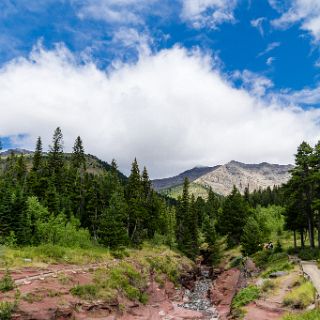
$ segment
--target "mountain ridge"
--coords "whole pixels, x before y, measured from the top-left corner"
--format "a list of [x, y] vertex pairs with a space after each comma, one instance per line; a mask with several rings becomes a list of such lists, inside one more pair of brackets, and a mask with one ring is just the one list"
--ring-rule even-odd
[[239, 191], [243, 194], [246, 187], [248, 187], [250, 192], [259, 189], [265, 189], [269, 187], [278, 186], [287, 182], [290, 178], [290, 171], [294, 166], [290, 164], [285, 165], [281, 164], [272, 164], [267, 162], [263, 162], [256, 164], [248, 164], [234, 160], [231, 161], [223, 165], [219, 165], [211, 167], [206, 167], [200, 172], [197, 167], [187, 170], [180, 174], [170, 178], [159, 179], [153, 180], [153, 187], [160, 192], [164, 192], [168, 194], [168, 190], [176, 187], [182, 184], [185, 177], [189, 178], [190, 182], [206, 189], [212, 188], [214, 192], [225, 196], [231, 192], [234, 185], [238, 188]]

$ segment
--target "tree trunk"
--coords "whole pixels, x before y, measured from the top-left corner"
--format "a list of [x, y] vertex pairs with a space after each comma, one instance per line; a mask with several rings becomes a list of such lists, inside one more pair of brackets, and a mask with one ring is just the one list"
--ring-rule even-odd
[[304, 238], [303, 229], [300, 229], [300, 234], [301, 244], [301, 248], [304, 248]]
[[293, 231], [294, 241], [294, 248], [296, 251], [297, 247], [297, 243], [296, 234], [296, 230]]
[[314, 240], [314, 232], [312, 217], [309, 211], [307, 216], [308, 224], [308, 230], [310, 245], [311, 248], [314, 248], [315, 247]]
[[318, 224], [317, 228], [318, 232], [318, 247], [320, 250], [320, 214], [318, 211]]

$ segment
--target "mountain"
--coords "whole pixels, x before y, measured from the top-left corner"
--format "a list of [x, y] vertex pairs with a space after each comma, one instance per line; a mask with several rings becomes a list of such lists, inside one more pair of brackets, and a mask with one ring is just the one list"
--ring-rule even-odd
[[17, 155], [21, 155], [21, 154], [25, 155], [29, 155], [34, 153], [34, 152], [29, 150], [18, 148], [14, 148], [16, 149], [10, 149], [0, 152], [0, 156], [8, 156], [13, 153], [13, 154]]
[[[101, 174], [111, 169], [111, 165], [95, 156], [90, 154], [85, 155], [86, 160], [86, 164], [87, 172], [95, 174]], [[0, 152], [0, 158], [4, 159], [13, 153], [18, 156], [24, 155], [28, 170], [32, 168], [32, 158], [34, 151], [24, 149], [16, 148], [14, 149], [10, 149]], [[118, 170], [118, 174], [121, 181], [126, 181], [127, 177], [123, 173]], [[70, 161], [71, 153], [64, 153], [65, 158], [66, 162]], [[43, 156], [46, 157], [48, 156], [48, 152], [43, 152]], [[4, 165], [4, 162], [1, 164]]]
[[152, 181], [152, 184], [154, 188], [158, 191], [164, 190], [170, 188], [184, 184], [183, 183], [186, 176], [189, 180], [191, 182], [212, 171], [218, 168], [220, 166], [216, 166], [214, 167], [195, 167], [192, 169], [186, 171], [176, 176], [162, 179], [156, 179]]
[[[227, 195], [231, 192], [234, 184], [242, 194], [247, 186], [251, 192], [252, 191], [259, 188], [263, 189], [284, 184], [289, 180], [290, 176], [289, 170], [294, 167], [291, 165], [270, 164], [265, 162], [258, 164], [247, 164], [236, 161], [230, 161], [228, 164], [212, 167], [196, 168], [186, 171], [179, 175], [171, 178], [159, 179], [152, 182], [155, 189], [162, 193], [176, 197], [180, 194], [182, 189], [181, 186], [185, 177], [188, 177], [191, 182], [191, 192], [194, 192], [196, 196], [205, 194], [205, 191], [211, 187], [216, 194]], [[196, 192], [200, 189], [200, 194]]]

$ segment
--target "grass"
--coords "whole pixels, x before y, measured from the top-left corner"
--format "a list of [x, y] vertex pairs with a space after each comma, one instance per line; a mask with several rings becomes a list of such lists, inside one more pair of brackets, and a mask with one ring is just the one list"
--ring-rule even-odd
[[294, 264], [293, 263], [289, 261], [287, 254], [283, 252], [279, 253], [274, 253], [271, 251], [263, 250], [253, 255], [253, 259], [257, 266], [264, 270], [264, 272], [260, 275], [264, 278], [268, 278], [270, 274], [279, 271], [289, 271], [293, 269], [294, 268]]
[[315, 289], [312, 284], [312, 283], [308, 281], [304, 281], [301, 285], [294, 288], [284, 297], [283, 304], [287, 306], [291, 306], [296, 308], [303, 309], [307, 307], [313, 303], [315, 299]]
[[260, 289], [256, 286], [250, 285], [247, 287], [242, 289], [237, 293], [233, 299], [232, 304], [232, 308], [238, 308], [242, 307], [255, 300], [259, 298], [260, 294]]
[[141, 250], [129, 250], [130, 256], [111, 267], [97, 269], [94, 273], [94, 279], [92, 284], [86, 285], [77, 285], [70, 290], [72, 294], [81, 298], [91, 300], [98, 299], [102, 299], [106, 301], [112, 301], [117, 295], [121, 295], [131, 300], [146, 303], [148, 298], [146, 294], [147, 283], [150, 276], [154, 273], [155, 278], [163, 285], [167, 278], [177, 284], [181, 274], [184, 270], [190, 270], [194, 265], [190, 260], [170, 250], [164, 246], [155, 247], [145, 244]]
[[43, 300], [43, 296], [39, 294], [30, 292], [22, 296], [22, 299], [26, 301], [31, 304], [35, 302], [38, 302]]
[[233, 317], [237, 319], [239, 318], [243, 319], [245, 312], [242, 307], [259, 298], [260, 296], [260, 289], [256, 286], [251, 285], [247, 287], [240, 290], [235, 296], [232, 301], [232, 306], [231, 304], [232, 309], [232, 313]]
[[0, 291], [3, 292], [9, 291], [15, 288], [15, 283], [10, 274], [8, 270], [7, 270], [3, 277], [0, 280]]
[[276, 288], [276, 284], [275, 281], [269, 280], [269, 279], [264, 281], [261, 287], [261, 290], [264, 292], [268, 292], [273, 290]]
[[16, 303], [14, 302], [5, 301], [1, 301], [0, 304], [0, 320], [9, 320], [12, 318], [12, 314], [16, 308]]
[[290, 314], [286, 315], [281, 319], [284, 320], [320, 320], [320, 309], [315, 309], [315, 310], [304, 312], [306, 313], [298, 314]]
[[[112, 259], [112, 256], [107, 248], [93, 247], [89, 249], [77, 248], [67, 248], [56, 245], [45, 244], [35, 247], [11, 248], [6, 248], [3, 254], [0, 258], [0, 267], [18, 268], [24, 266], [38, 266], [42, 264], [52, 264], [56, 263], [71, 264], [77, 264], [81, 265], [104, 262]], [[25, 262], [24, 258], [31, 259], [31, 262]]]

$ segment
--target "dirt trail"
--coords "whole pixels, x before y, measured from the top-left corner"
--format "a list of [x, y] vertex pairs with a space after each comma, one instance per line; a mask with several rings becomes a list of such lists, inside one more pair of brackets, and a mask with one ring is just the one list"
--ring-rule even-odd
[[284, 307], [282, 302], [284, 297], [289, 290], [295, 278], [298, 276], [299, 272], [296, 270], [287, 275], [279, 278], [280, 283], [274, 294], [269, 294], [250, 304], [245, 308], [247, 312], [244, 320], [272, 320], [281, 319], [284, 314], [290, 310]]

